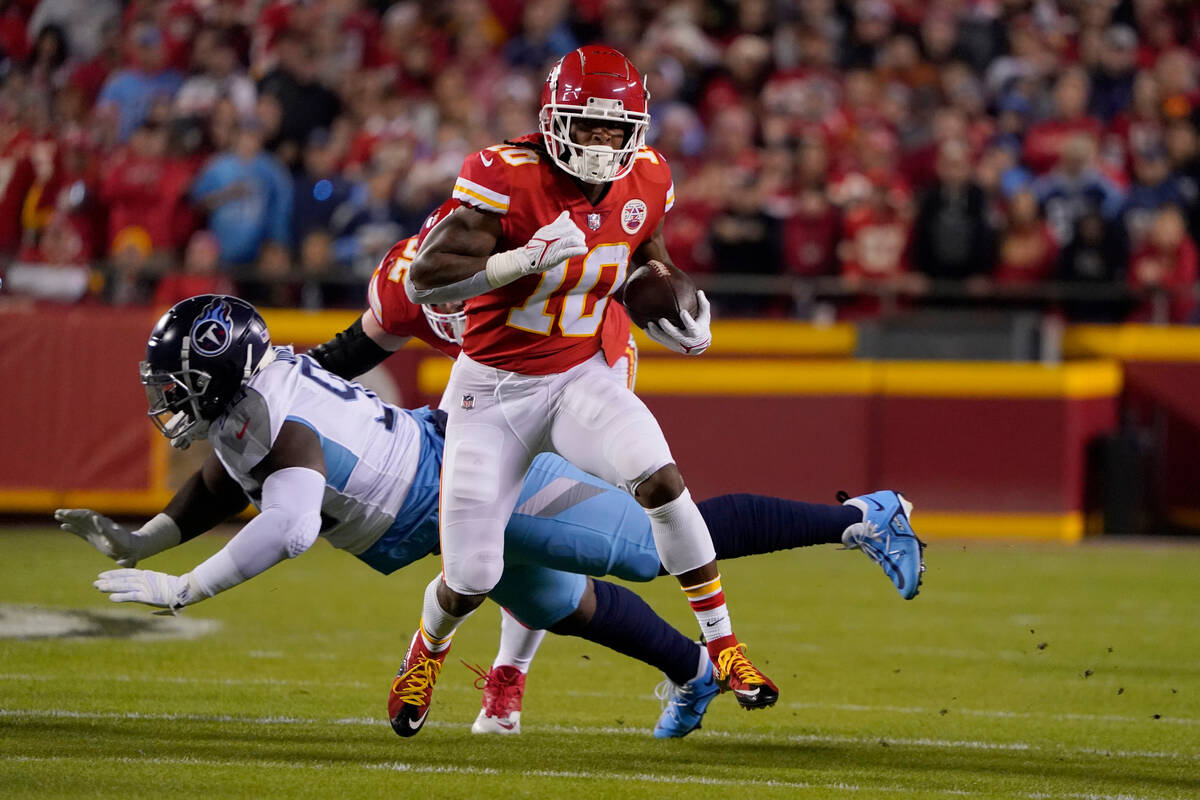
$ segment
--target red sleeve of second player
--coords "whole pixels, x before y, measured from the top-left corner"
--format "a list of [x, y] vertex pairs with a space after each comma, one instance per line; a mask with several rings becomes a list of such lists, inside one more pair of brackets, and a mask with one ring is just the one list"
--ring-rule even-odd
[[415, 236], [399, 242], [390, 249], [374, 272], [368, 285], [368, 304], [373, 317], [388, 334], [404, 337], [416, 337], [453, 358], [458, 357], [460, 346], [439, 338], [430, 327], [420, 307], [409, 300], [404, 287], [404, 278], [416, 252], [419, 238]]

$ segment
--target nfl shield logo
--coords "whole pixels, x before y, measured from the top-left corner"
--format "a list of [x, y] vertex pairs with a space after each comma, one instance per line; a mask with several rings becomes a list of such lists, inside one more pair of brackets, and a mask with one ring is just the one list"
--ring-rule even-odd
[[474, 405], [474, 396], [471, 394], [463, 394], [461, 405], [462, 409], [468, 410], [473, 409]]
[[586, 220], [589, 229], [596, 231], [601, 225], [601, 215], [597, 212], [592, 212], [587, 215]]

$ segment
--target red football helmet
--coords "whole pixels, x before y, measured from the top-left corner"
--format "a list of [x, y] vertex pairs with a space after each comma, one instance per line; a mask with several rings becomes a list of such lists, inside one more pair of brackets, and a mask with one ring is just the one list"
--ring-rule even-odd
[[[588, 45], [566, 55], [551, 69], [543, 90], [539, 122], [546, 149], [562, 169], [585, 182], [600, 183], [618, 180], [629, 173], [639, 150], [643, 147], [649, 122], [647, 107], [649, 96], [644, 80], [632, 63], [619, 51], [600, 45]], [[571, 138], [571, 126], [577, 119], [616, 121], [627, 131], [621, 147], [617, 149], [602, 145], [578, 145]]]

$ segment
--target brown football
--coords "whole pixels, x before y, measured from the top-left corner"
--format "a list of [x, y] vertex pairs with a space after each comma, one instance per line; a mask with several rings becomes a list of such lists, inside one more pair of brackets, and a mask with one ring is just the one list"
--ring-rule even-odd
[[679, 312], [685, 308], [694, 318], [698, 311], [698, 300], [694, 283], [683, 273], [671, 269], [660, 262], [654, 260], [636, 268], [628, 274], [623, 290], [623, 302], [633, 322], [640, 328], [644, 328], [648, 322], [666, 318], [677, 326], [682, 324]]

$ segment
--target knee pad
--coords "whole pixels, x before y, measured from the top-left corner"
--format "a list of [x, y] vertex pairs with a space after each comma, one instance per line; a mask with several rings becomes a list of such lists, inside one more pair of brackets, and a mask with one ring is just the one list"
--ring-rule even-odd
[[674, 460], [657, 421], [646, 406], [630, 391], [608, 380], [578, 381], [564, 392], [563, 409], [587, 429], [595, 432], [600, 451], [605, 462], [611, 466], [623, 488], [631, 492], [645, 479]]
[[491, 425], [463, 425], [458, 431], [453, 443], [447, 447], [444, 454], [442, 498], [443, 508], [447, 510], [495, 502], [499, 495], [500, 455], [504, 442], [504, 433]]
[[505, 568], [502, 550], [484, 549], [460, 555], [452, 553], [443, 553], [443, 578], [447, 587], [461, 594], [473, 595], [486, 594], [492, 591], [500, 580]]

